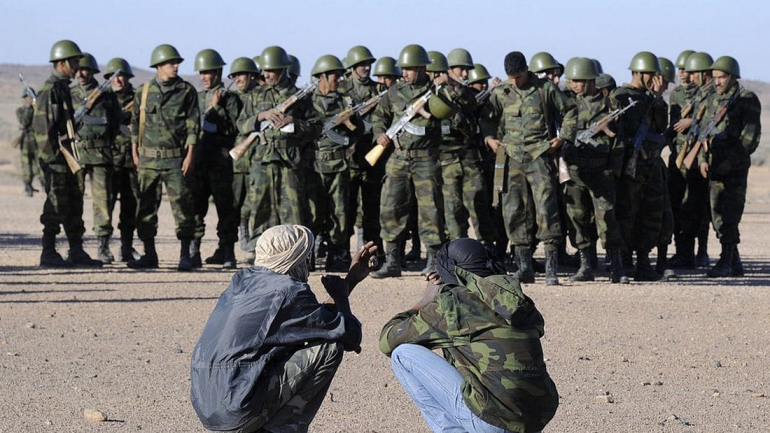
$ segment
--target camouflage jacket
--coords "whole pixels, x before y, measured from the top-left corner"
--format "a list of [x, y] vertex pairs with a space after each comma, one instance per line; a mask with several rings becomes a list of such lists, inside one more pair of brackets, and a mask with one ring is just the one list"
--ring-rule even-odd
[[[315, 153], [314, 170], [319, 173], [337, 173], [348, 169], [347, 150], [361, 138], [365, 128], [364, 123], [358, 116], [354, 115], [349, 119], [356, 128], [352, 130], [343, 124], [337, 126], [330, 131], [331, 135], [338, 134], [337, 142], [331, 138], [330, 134], [320, 134], [315, 141]], [[324, 122], [354, 104], [349, 96], [336, 92], [331, 92], [326, 95], [321, 94], [317, 88], [311, 96], [313, 106], [318, 118]], [[348, 145], [341, 142], [347, 140]]]
[[180, 168], [188, 146], [194, 146], [198, 138], [200, 117], [197, 101], [197, 93], [193, 85], [177, 77], [161, 83], [156, 77], [141, 86], [136, 90], [132, 115], [132, 143], [139, 143], [139, 126], [141, 97], [144, 85], [149, 85], [149, 91], [147, 99], [145, 127], [143, 141], [139, 151], [142, 168], [157, 169], [165, 169]]
[[[351, 98], [353, 106], [365, 102], [380, 93], [376, 82], [370, 78], [362, 79], [356, 78], [354, 74], [340, 84], [339, 92], [345, 94]], [[369, 133], [363, 135], [352, 147], [352, 154], [348, 162], [352, 168], [370, 168], [369, 164], [365, 161], [364, 156], [372, 149], [374, 137], [371, 132], [373, 115], [376, 108], [375, 106], [361, 118], [366, 129], [369, 129]]]
[[[201, 115], [201, 123], [200, 136], [195, 153], [196, 164], [206, 164], [214, 158], [230, 158], [228, 152], [234, 146], [238, 131], [236, 124], [242, 105], [242, 100], [236, 93], [225, 91], [224, 85], [220, 83], [211, 89], [205, 89], [198, 92], [198, 104]], [[221, 90], [222, 94], [218, 104], [210, 108], [214, 92]]]
[[[726, 113], [720, 122], [716, 124], [717, 133], [709, 138], [709, 163], [712, 175], [722, 176], [732, 169], [748, 169], [751, 163], [750, 157], [758, 146], [761, 134], [761, 105], [757, 96], [752, 92], [742, 87], [737, 83], [724, 94], [719, 94], [715, 91], [703, 102], [706, 107], [702, 122], [702, 128], [706, 128], [707, 124], [716, 118], [718, 112], [735, 95], [735, 99], [727, 106]], [[699, 162], [707, 161], [702, 151], [699, 157]]]
[[[570, 144], [564, 147], [564, 158], [571, 167], [579, 171], [598, 171], [610, 169], [616, 177], [621, 175], [624, 155], [623, 144], [620, 140], [611, 137], [601, 131], [592, 138], [598, 143], [597, 148], [588, 143], [581, 143], [580, 148]], [[610, 110], [610, 101], [599, 92], [592, 96], [575, 95], [575, 100], [577, 107], [577, 132], [586, 130], [609, 114]], [[608, 127], [614, 131], [614, 122]]]
[[135, 91], [132, 85], [127, 82], [124, 88], [120, 91], [114, 92], [117, 98], [119, 106], [121, 107], [119, 129], [114, 141], [113, 150], [113, 165], [117, 167], [128, 168], [135, 168], [131, 154], [131, 129], [132, 111], [129, 105], [134, 102]]
[[[59, 138], [67, 136], [67, 121], [73, 119], [74, 111], [69, 87], [70, 77], [54, 71], [52, 75], [45, 81], [37, 96], [32, 125], [38, 147], [38, 155], [41, 160], [50, 166], [50, 169], [59, 172], [64, 172], [68, 170], [64, 157], [59, 151]], [[69, 139], [63, 138], [63, 142], [68, 144]]]
[[467, 406], [477, 415], [490, 424], [516, 432], [540, 431], [553, 417], [558, 406], [558, 393], [546, 370], [540, 339], [544, 334], [544, 321], [532, 300], [523, 293], [519, 282], [513, 276], [495, 275], [483, 278], [459, 268], [455, 268], [459, 285], [445, 285], [441, 287], [435, 300], [420, 310], [411, 310], [398, 314], [385, 325], [380, 335], [380, 350], [388, 356], [400, 344], [409, 343], [418, 344], [431, 349], [442, 349], [445, 357], [460, 373], [464, 379], [461, 389]]
[[662, 135], [667, 129], [668, 121], [668, 111], [666, 102], [661, 98], [656, 97], [653, 92], [645, 88], [640, 89], [625, 84], [610, 92], [611, 109], [623, 108], [630, 104], [629, 100], [640, 101], [635, 105], [625, 112], [618, 122], [618, 138], [624, 145], [626, 160], [632, 157], [634, 149], [634, 139], [643, 122], [648, 122], [649, 126], [647, 134], [643, 142], [639, 160], [645, 160], [660, 154], [660, 150], [665, 146], [665, 141]]
[[[236, 118], [236, 125], [237, 135], [235, 141], [236, 145], [246, 138], [249, 134], [243, 134], [237, 127], [237, 122], [243, 112], [245, 107], [251, 104], [251, 95], [256, 92], [259, 86], [255, 81], [252, 88], [242, 92], [238, 91], [236, 93], [240, 100], [238, 116]], [[233, 160], [233, 169], [234, 173], [240, 173], [244, 174], [250, 172], [250, 152], [247, 152], [244, 156], [237, 160]], [[255, 147], [252, 145], [251, 150]]]
[[[121, 109], [115, 93], [106, 90], [94, 101], [91, 109], [87, 111], [81, 122], [76, 125], [78, 135], [80, 139], [75, 145], [77, 149], [75, 154], [81, 164], [98, 165], [113, 165], [112, 146], [114, 139], [118, 132], [121, 118]], [[70, 88], [75, 110], [79, 108], [92, 91], [98, 87], [99, 83], [93, 78], [84, 86], [77, 84]]]
[[[682, 119], [682, 111], [689, 105], [690, 107], [688, 117], [692, 117], [694, 113], [695, 98], [699, 87], [693, 82], [687, 84], [681, 84], [673, 89], [669, 97], [669, 126], [671, 127]], [[684, 143], [686, 137], [687, 131], [685, 131], [681, 134], [676, 134], [674, 138], [672, 152], [678, 153]]]
[[448, 87], [451, 100], [461, 109], [456, 114], [449, 119], [445, 119], [441, 121], [442, 142], [441, 148], [441, 152], [456, 152], [471, 147], [478, 148], [478, 141], [473, 138], [477, 138], [477, 126], [474, 113], [477, 107], [475, 95], [471, 88], [467, 86], [458, 85]]
[[[527, 82], [519, 89], [509, 82], [505, 82], [495, 87], [490, 97], [488, 106], [482, 117], [482, 130], [484, 137], [497, 138], [505, 144], [506, 154], [518, 161], [523, 161], [528, 155], [533, 159], [545, 154], [550, 148], [549, 138], [555, 137], [555, 126], [560, 125], [560, 130], [558, 136], [569, 142], [574, 142], [577, 111], [574, 102], [569, 99], [550, 81], [537, 78], [534, 74], [529, 73]], [[541, 103], [541, 93], [542, 88], [545, 101]], [[548, 126], [547, 118], [553, 124]], [[547, 116], [542, 107], [548, 110]]]
[[[285, 113], [294, 119], [293, 124], [282, 127], [283, 131], [270, 127], [264, 131], [266, 143], [262, 144], [258, 139], [254, 142], [251, 163], [276, 163], [286, 165], [297, 170], [301, 165], [301, 159], [302, 147], [316, 138], [320, 129], [319, 121], [312, 107], [309, 95], [293, 104]], [[274, 86], [265, 85], [257, 87], [251, 95], [251, 102], [245, 104], [238, 119], [237, 124], [240, 133], [247, 135], [260, 129], [261, 123], [258, 119], [259, 113], [274, 108], [279, 104], [288, 99], [299, 90], [284, 77]]]
[[[390, 87], [376, 108], [372, 117], [373, 123], [373, 131], [375, 139], [387, 131], [391, 124], [399, 119], [414, 100], [425, 94], [433, 84], [426, 74], [423, 78], [423, 84], [412, 86], [405, 82], [399, 82]], [[440, 120], [433, 117], [427, 119], [417, 113], [410, 122], [417, 129], [424, 129], [424, 135], [415, 135], [403, 130], [398, 139], [402, 148], [406, 150], [419, 149], [438, 148], [441, 141], [441, 135]]]
[[32, 124], [34, 113], [34, 108], [30, 105], [25, 105], [18, 107], [15, 113], [19, 124], [19, 128], [21, 135], [19, 144], [22, 149], [26, 148], [32, 150], [36, 150], [36, 143], [33, 129], [32, 128]]

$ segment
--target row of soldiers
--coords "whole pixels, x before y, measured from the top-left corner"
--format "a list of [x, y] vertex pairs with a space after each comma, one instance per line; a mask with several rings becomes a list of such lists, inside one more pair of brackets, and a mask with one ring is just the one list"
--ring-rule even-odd
[[[200, 247], [210, 197], [217, 210], [218, 249], [205, 262], [236, 268], [234, 248], [240, 226], [242, 247], [250, 251], [263, 231], [276, 224], [301, 223], [328, 240], [326, 271], [345, 271], [349, 264], [350, 238], [357, 225], [363, 242], [374, 241], [385, 251], [385, 261], [373, 278], [401, 276], [404, 242], [410, 231], [417, 234], [427, 250], [426, 274], [435, 267], [435, 253], [446, 240], [468, 236], [470, 228], [484, 245], [502, 255], [512, 244], [517, 277], [523, 282], [535, 281], [532, 254], [538, 243], [544, 244], [546, 284], [559, 284], [557, 271], [567, 237], [578, 248], [580, 265], [572, 280], [593, 281], [598, 239], [608, 252], [611, 282], [626, 282], [635, 251], [634, 278], [640, 281], [658, 280], [671, 266], [694, 267], [694, 239], [710, 219], [722, 244], [722, 255], [709, 276], [742, 275], [737, 245], [749, 160], [759, 141], [759, 104], [755, 95], [738, 85], [738, 62], [727, 56], [713, 61], [703, 53], [682, 53], [675, 65], [644, 51], [631, 60], [632, 83], [617, 88], [595, 60], [576, 57], [563, 66], [547, 53], [537, 53], [528, 63], [520, 52], [509, 53], [504, 60], [507, 81], [493, 80], [465, 49], [455, 49], [446, 55], [409, 44], [397, 58], [376, 58], [363, 46], [352, 47], [343, 61], [332, 55], [321, 56], [313, 66], [311, 85], [298, 89], [299, 63], [278, 46], [268, 47], [254, 60], [242, 56], [231, 63], [228, 88], [223, 82], [225, 62], [214, 49], [201, 50], [194, 60], [204, 88], [199, 92], [177, 75], [182, 58], [174, 47], [162, 44], [153, 51], [150, 64], [158, 75], [135, 90], [128, 81], [134, 75], [125, 59], [116, 58], [107, 63], [106, 83], [97, 84], [98, 63], [71, 41], [59, 41], [50, 51], [54, 72], [38, 95], [32, 125], [39, 145], [38, 154], [47, 181], [41, 266], [96, 265], [114, 260], [109, 249], [112, 209], [120, 199], [121, 258], [133, 269], [158, 268], [155, 240], [162, 186], [165, 182], [181, 245], [179, 271], [202, 266]], [[93, 260], [82, 250], [82, 200], [85, 172], [91, 175], [99, 260]], [[71, 248], [66, 261], [56, 251], [54, 238], [63, 224]], [[681, 83], [672, 93], [669, 106], [661, 96], [673, 78], [678, 66]], [[665, 260], [672, 233], [676, 234], [677, 255], [670, 261]], [[134, 228], [145, 247], [141, 257], [132, 247]], [[664, 147], [671, 146], [673, 158], [666, 169], [660, 154]], [[649, 252], [658, 246], [658, 269], [650, 265]], [[557, 84], [564, 73], [569, 85], [562, 91]], [[380, 82], [370, 79], [372, 64]], [[710, 197], [696, 196], [705, 187]]]

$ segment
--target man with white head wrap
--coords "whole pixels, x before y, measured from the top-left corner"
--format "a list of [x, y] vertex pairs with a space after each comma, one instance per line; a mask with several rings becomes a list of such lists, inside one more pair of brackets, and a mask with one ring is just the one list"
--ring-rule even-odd
[[356, 254], [346, 278], [325, 275], [321, 281], [331, 298], [324, 303], [319, 303], [307, 284], [309, 259], [314, 242], [313, 234], [308, 228], [297, 225], [279, 225], [266, 230], [257, 241], [255, 266], [237, 271], [214, 309], [193, 352], [191, 366], [191, 402], [205, 428], [218, 431], [259, 432], [306, 432], [321, 404], [345, 351], [358, 350], [361, 340], [361, 325], [350, 310], [348, 297], [353, 288], [369, 274], [369, 262], [377, 248], [370, 242]]

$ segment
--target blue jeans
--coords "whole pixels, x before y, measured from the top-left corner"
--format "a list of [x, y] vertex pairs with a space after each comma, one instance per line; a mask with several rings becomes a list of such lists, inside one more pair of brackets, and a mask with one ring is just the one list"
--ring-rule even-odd
[[469, 433], [505, 433], [507, 430], [489, 424], [470, 411], [464, 401], [461, 389], [463, 379], [460, 373], [444, 359], [423, 346], [412, 344], [401, 344], [391, 354], [392, 369], [404, 388], [419, 408], [427, 423], [434, 432]]

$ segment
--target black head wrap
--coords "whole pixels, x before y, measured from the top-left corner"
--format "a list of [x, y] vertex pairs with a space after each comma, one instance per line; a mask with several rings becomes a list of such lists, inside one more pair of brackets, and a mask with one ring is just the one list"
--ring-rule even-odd
[[492, 275], [505, 274], [505, 268], [495, 255], [488, 250], [478, 240], [467, 238], [462, 238], [444, 244], [439, 250], [436, 256], [436, 260], [437, 270], [444, 284], [457, 284], [457, 280], [455, 274], [455, 266], [482, 277], [486, 277]]

